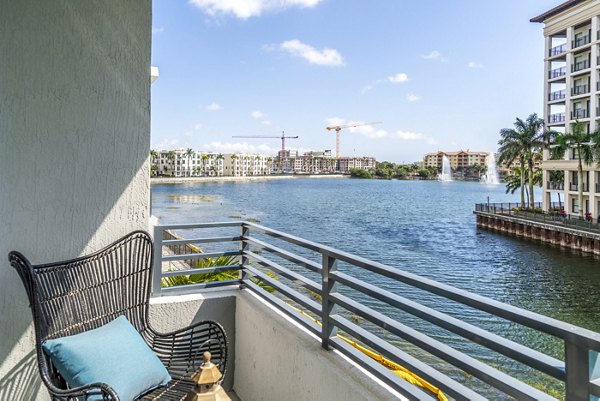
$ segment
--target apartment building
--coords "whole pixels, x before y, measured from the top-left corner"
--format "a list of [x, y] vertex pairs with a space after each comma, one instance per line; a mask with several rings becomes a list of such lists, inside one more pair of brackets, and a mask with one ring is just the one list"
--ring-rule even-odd
[[442, 168], [442, 160], [444, 156], [448, 157], [451, 168], [455, 171], [462, 171], [466, 166], [481, 165], [486, 165], [486, 162], [489, 152], [476, 152], [460, 150], [460, 151], [447, 152], [439, 151], [438, 152], [425, 154], [423, 160], [423, 166], [426, 167]]
[[281, 160], [282, 151], [278, 152], [278, 156], [275, 161], [276, 166], [274, 171], [280, 171], [283, 165], [283, 172], [295, 174], [305, 174], [342, 173], [349, 173], [352, 168], [371, 169], [375, 169], [376, 165], [376, 160], [372, 157], [344, 157], [336, 158], [332, 156], [331, 150], [326, 150], [322, 151], [312, 151], [306, 152], [300, 156], [297, 151], [287, 151], [283, 160]]
[[223, 176], [223, 165], [224, 155], [220, 154], [212, 153], [193, 152], [190, 154], [183, 148], [172, 150], [162, 150], [158, 152], [158, 157], [152, 162], [156, 169], [156, 174], [160, 176], [183, 177], [214, 176]]
[[273, 172], [273, 157], [255, 154], [236, 153], [232, 154], [224, 154], [223, 175], [228, 176], [244, 177], [245, 176], [257, 176], [268, 175]]
[[[573, 0], [567, 1], [548, 11], [532, 19], [531, 22], [544, 24], [545, 47], [544, 52], [544, 117], [548, 128], [560, 132], [567, 132], [572, 124], [577, 120], [583, 123], [587, 130], [594, 130], [598, 127], [600, 115], [600, 2], [593, 0]], [[584, 175], [582, 184], [584, 188], [584, 205], [578, 205], [578, 195], [577, 154], [572, 150], [567, 152], [563, 160], [550, 160], [548, 151], [544, 152], [543, 169], [543, 206], [546, 211], [551, 203], [560, 200], [564, 201], [564, 209], [569, 213], [578, 213], [581, 206], [595, 218], [600, 214], [600, 172], [595, 165], [584, 165]]]

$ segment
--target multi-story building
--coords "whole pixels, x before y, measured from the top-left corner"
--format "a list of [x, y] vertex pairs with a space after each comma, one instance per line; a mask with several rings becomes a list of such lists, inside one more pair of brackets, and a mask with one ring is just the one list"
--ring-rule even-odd
[[323, 151], [312, 151], [306, 152], [302, 155], [298, 155], [298, 151], [286, 151], [285, 158], [281, 162], [281, 150], [275, 161], [276, 166], [274, 171], [281, 171], [281, 166], [283, 166], [283, 172], [295, 174], [313, 174], [332, 173], [336, 172], [341, 173], [349, 173], [352, 168], [371, 169], [375, 169], [376, 165], [376, 160], [372, 157], [344, 157], [336, 158], [332, 156], [331, 150], [325, 150]]
[[[544, 71], [544, 116], [547, 127], [558, 132], [567, 132], [574, 121], [582, 122], [587, 130], [594, 130], [599, 127], [600, 111], [600, 2], [593, 0], [572, 0], [567, 1], [548, 11], [532, 19], [531, 22], [544, 23], [545, 48], [544, 53], [545, 66]], [[545, 150], [543, 164], [543, 206], [546, 211], [552, 202], [563, 198], [564, 208], [568, 213], [578, 213], [580, 206], [578, 200], [577, 156], [574, 150], [569, 150], [562, 160], [550, 160], [549, 152]], [[590, 212], [595, 219], [600, 213], [600, 172], [595, 165], [584, 165], [583, 185], [584, 189], [584, 212]]]
[[357, 168], [367, 170], [371, 170], [376, 168], [376, 159], [372, 157], [341, 157], [337, 159], [337, 171], [343, 173], [350, 173], [350, 169]]
[[273, 172], [273, 157], [255, 154], [233, 153], [235, 154], [225, 154], [224, 157], [223, 172], [225, 176], [257, 176], [268, 175]]
[[442, 160], [444, 156], [448, 157], [451, 168], [455, 171], [461, 171], [468, 166], [481, 165], [486, 165], [486, 162], [489, 152], [475, 152], [460, 150], [461, 151], [447, 152], [439, 151], [435, 153], [429, 153], [424, 155], [423, 162], [424, 167], [442, 168]]
[[178, 177], [218, 176], [223, 176], [223, 167], [224, 155], [213, 153], [193, 152], [189, 154], [185, 149], [176, 149], [171, 151], [165, 150], [160, 150], [156, 159], [151, 162], [156, 166], [156, 175]]

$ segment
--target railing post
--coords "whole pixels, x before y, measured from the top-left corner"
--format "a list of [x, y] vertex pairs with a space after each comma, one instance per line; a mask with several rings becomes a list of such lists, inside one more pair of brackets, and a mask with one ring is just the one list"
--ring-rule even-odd
[[154, 226], [153, 239], [153, 262], [152, 271], [151, 292], [151, 296], [156, 297], [161, 295], [162, 264], [163, 231], [162, 226]]
[[335, 291], [337, 284], [335, 281], [330, 278], [329, 273], [337, 270], [337, 260], [323, 253], [322, 258], [322, 290], [321, 292], [322, 304], [321, 323], [322, 321], [321, 334], [322, 347], [327, 350], [331, 349], [329, 342], [329, 338], [334, 335], [337, 330], [335, 326], [331, 323], [330, 317], [334, 310], [335, 304], [330, 299], [330, 294]]
[[240, 246], [240, 255], [241, 253], [240, 261], [241, 267], [239, 276], [240, 284], [243, 288], [246, 281], [250, 279], [250, 275], [247, 272], [245, 268], [248, 262], [248, 258], [244, 254], [249, 251], [249, 244], [243, 240], [250, 235], [250, 228], [244, 223], [242, 223], [240, 233], [241, 237]]
[[[565, 385], [565, 401], [590, 401], [589, 387], [591, 377], [597, 376], [598, 372], [597, 361], [590, 365], [590, 352], [584, 344], [577, 344], [576, 341], [566, 339], [565, 342], [565, 368], [566, 372]], [[593, 359], [597, 360], [597, 353], [593, 352], [596, 357]]]

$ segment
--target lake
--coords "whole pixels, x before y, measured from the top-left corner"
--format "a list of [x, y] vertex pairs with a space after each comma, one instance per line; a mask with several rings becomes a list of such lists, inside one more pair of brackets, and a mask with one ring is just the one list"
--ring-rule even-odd
[[[473, 211], [475, 202], [518, 202], [518, 194], [505, 194], [503, 185], [489, 186], [473, 182], [457, 182], [333, 179], [321, 178], [242, 182], [201, 183], [152, 186], [152, 212], [163, 224], [226, 221], [241, 218], [258, 219], [262, 225], [315, 241], [504, 302], [575, 324], [596, 331], [600, 331], [600, 311], [598, 307], [600, 296], [600, 270], [597, 256], [575, 253], [532, 241], [510, 237], [477, 228]], [[409, 289], [401, 288], [380, 278], [374, 278], [376, 284], [463, 319], [562, 359], [562, 345], [554, 340], [485, 314], [470, 310], [467, 314], [462, 306], [450, 303], [439, 304], [439, 299]], [[542, 387], [560, 391], [560, 385], [542, 375], [528, 376], [528, 369], [514, 362], [507, 363], [495, 353], [467, 342], [411, 316], [374, 304], [369, 305], [450, 345]], [[477, 380], [457, 373], [436, 358], [419, 355], [463, 382]], [[373, 274], [357, 271], [355, 275], [368, 282]], [[475, 383], [486, 394], [495, 399], [500, 399], [482, 385]], [[408, 349], [412, 348], [400, 339], [390, 339]], [[536, 192], [536, 202], [542, 199]]]

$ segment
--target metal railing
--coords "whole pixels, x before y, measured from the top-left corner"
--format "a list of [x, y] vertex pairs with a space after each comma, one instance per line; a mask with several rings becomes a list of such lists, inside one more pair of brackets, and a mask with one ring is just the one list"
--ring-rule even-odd
[[576, 62], [572, 65], [572, 72], [577, 72], [586, 69], [590, 68], [590, 66], [591, 64], [589, 60], [584, 60]]
[[586, 35], [581, 36], [576, 39], [572, 41], [572, 47], [573, 49], [587, 44], [591, 42], [591, 32]]
[[558, 90], [560, 91], [551, 92], [549, 95], [549, 101], [561, 100], [566, 98], [566, 90]]
[[[221, 223], [158, 226], [154, 230], [154, 250], [153, 295], [236, 284], [262, 298], [319, 338], [323, 348], [337, 350], [410, 399], [435, 399], [430, 395], [405, 381], [337, 336], [338, 330], [388, 359], [405, 367], [437, 387], [455, 400], [481, 400], [486, 399], [469, 386], [472, 380], [461, 383], [438, 370], [387, 339], [397, 337], [434, 356], [505, 394], [520, 400], [555, 400], [551, 396], [425, 333], [403, 324], [406, 320], [393, 319], [393, 313], [382, 313], [376, 304], [419, 318], [466, 340], [475, 348], [483, 346], [505, 357], [565, 383], [565, 394], [568, 401], [588, 401], [590, 395], [600, 396], [600, 383], [594, 379], [599, 371], [594, 362], [600, 347], [600, 334], [434, 281], [420, 276], [320, 244], [249, 222], [227, 222]], [[419, 297], [405, 297], [390, 289], [404, 286], [425, 293], [425, 298], [440, 297], [443, 304], [454, 303], [504, 319], [506, 326], [516, 324], [557, 338], [564, 343], [565, 359], [559, 360], [418, 302]], [[222, 270], [239, 270], [239, 279], [196, 284], [179, 287], [161, 287], [161, 279], [178, 275], [215, 273]], [[163, 270], [164, 261], [214, 258], [236, 255], [236, 265], [174, 271]], [[187, 255], [163, 255], [164, 247], [185, 242], [210, 246], [219, 243], [225, 244], [227, 250]], [[165, 229], [180, 231], [192, 229], [194, 238], [183, 240], [162, 240]], [[198, 237], [197, 231], [214, 230], [236, 230], [234, 234]], [[293, 306], [303, 309], [322, 324], [317, 324]], [[383, 280], [391, 285], [383, 287], [372, 284]]]
[[586, 94], [590, 92], [590, 88], [589, 85], [577, 85], [572, 88], [572, 95], [574, 96], [579, 95]]
[[567, 49], [567, 45], [566, 43], [551, 48], [549, 52], [549, 56], [551, 57], [559, 55], [565, 53]]
[[[579, 189], [579, 187], [577, 183], [570, 183], [569, 190], [572, 191], [578, 191]], [[589, 187], [588, 183], [584, 183], [583, 186], [583, 192], [587, 192], [589, 191]]]
[[577, 109], [571, 112], [571, 119], [588, 118], [590, 114], [588, 110], [586, 109]]
[[531, 221], [542, 223], [549, 225], [582, 231], [593, 234], [600, 234], [600, 218], [593, 219], [588, 213], [583, 218], [578, 214], [570, 214], [563, 211], [564, 203], [553, 203], [549, 206], [552, 211], [541, 211], [542, 206], [541, 202], [535, 202], [535, 209], [522, 209], [520, 203], [490, 203], [476, 204], [475, 208], [475, 212], [479, 212], [509, 216]]
[[549, 122], [550, 124], [555, 123], [565, 122], [566, 118], [566, 117], [565, 113], [556, 113], [558, 114], [553, 114], [549, 115]]
[[547, 181], [547, 189], [550, 190], [564, 190], [564, 182], [555, 182]]
[[561, 68], [554, 69], [550, 71], [549, 72], [549, 78], [551, 79], [560, 77], [566, 75], [566, 67], [559, 67]]

